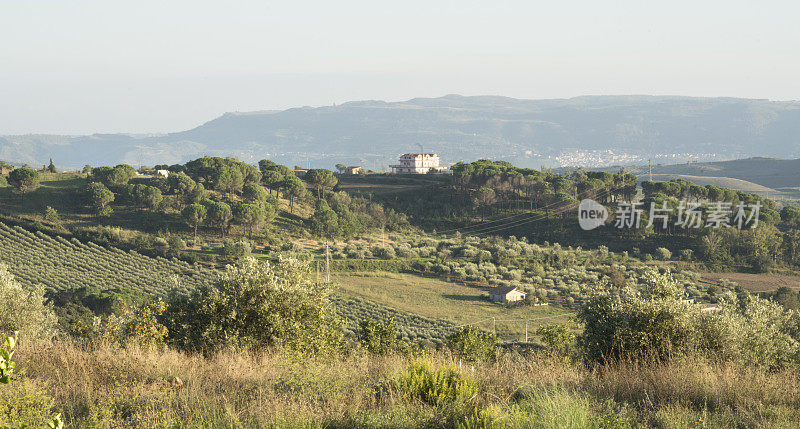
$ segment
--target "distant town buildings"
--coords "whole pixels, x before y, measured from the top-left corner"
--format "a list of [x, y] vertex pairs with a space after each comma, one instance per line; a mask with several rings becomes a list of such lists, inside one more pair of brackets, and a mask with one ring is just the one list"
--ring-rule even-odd
[[156, 173], [156, 175], [161, 176], [167, 178], [169, 177], [170, 171], [168, 170], [157, 170]]
[[426, 174], [430, 171], [438, 172], [442, 172], [446, 171], [446, 167], [440, 165], [440, 157], [434, 153], [408, 153], [403, 155], [399, 159], [399, 164], [395, 165], [389, 165], [392, 169], [392, 173], [409, 174]]
[[300, 178], [304, 177], [308, 171], [307, 169], [294, 169], [292, 170], [295, 175], [296, 176]]

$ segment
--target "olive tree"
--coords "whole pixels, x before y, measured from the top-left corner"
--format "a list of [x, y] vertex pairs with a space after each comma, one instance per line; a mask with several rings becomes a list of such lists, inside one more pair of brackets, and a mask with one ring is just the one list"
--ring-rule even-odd
[[24, 287], [18, 283], [5, 264], [0, 263], [0, 332], [10, 332], [19, 331], [21, 338], [26, 340], [49, 339], [56, 334], [57, 319], [52, 307], [44, 296], [44, 288], [40, 285], [32, 287]]
[[247, 350], [262, 350], [270, 348], [278, 348], [309, 355], [330, 354], [336, 351], [341, 343], [341, 323], [334, 314], [328, 299], [329, 290], [326, 285], [311, 281], [309, 264], [292, 258], [282, 258], [275, 264], [268, 262], [259, 262], [252, 258], [245, 258], [234, 265], [228, 266], [214, 285], [197, 290], [189, 297], [173, 295], [163, 321], [169, 330], [171, 343], [183, 349], [209, 354], [222, 349]]
[[39, 177], [37, 172], [30, 168], [22, 167], [13, 170], [9, 173], [7, 181], [13, 188], [14, 192], [23, 196], [37, 189], [39, 185]]

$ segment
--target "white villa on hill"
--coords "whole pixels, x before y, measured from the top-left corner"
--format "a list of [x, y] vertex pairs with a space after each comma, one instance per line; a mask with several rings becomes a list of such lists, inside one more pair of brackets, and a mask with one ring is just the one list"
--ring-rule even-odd
[[434, 153], [407, 153], [399, 157], [399, 164], [395, 165], [389, 165], [392, 169], [392, 173], [409, 174], [425, 174], [432, 170], [438, 173], [447, 169], [440, 165], [440, 157]]

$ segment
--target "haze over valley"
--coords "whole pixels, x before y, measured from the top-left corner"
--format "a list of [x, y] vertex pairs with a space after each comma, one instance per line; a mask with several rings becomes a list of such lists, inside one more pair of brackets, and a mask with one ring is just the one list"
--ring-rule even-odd
[[438, 98], [416, 98], [403, 102], [357, 101], [326, 107], [303, 107], [277, 111], [227, 113], [193, 129], [160, 135], [140, 134], [148, 130], [130, 130], [139, 134], [98, 134], [85, 136], [37, 135], [0, 136], [0, 159], [19, 164], [42, 165], [53, 157], [62, 167], [79, 168], [86, 164], [99, 165], [127, 163], [135, 166], [183, 162], [201, 156], [234, 156], [251, 163], [266, 157], [285, 164], [329, 168], [337, 163], [360, 165], [375, 171], [384, 171], [401, 153], [423, 150], [439, 153], [446, 164], [484, 158], [505, 160], [524, 167], [584, 166], [593, 167], [655, 163], [671, 164], [689, 161], [715, 161], [760, 156], [787, 158], [800, 157], [800, 102], [728, 98], [709, 98], [666, 96], [589, 96], [566, 99], [526, 100], [503, 97], [450, 95]]

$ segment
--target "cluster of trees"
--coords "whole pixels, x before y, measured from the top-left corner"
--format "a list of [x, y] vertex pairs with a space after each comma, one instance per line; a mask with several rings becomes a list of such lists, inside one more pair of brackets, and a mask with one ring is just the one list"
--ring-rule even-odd
[[209, 199], [204, 199], [199, 203], [190, 204], [182, 209], [181, 215], [187, 225], [193, 229], [195, 237], [200, 226], [206, 225], [218, 228], [221, 237], [227, 235], [232, 222], [241, 225], [247, 232], [250, 237], [263, 226], [271, 221], [277, 213], [274, 203], [268, 202], [257, 203], [237, 202], [230, 203], [222, 201], [216, 201]]
[[125, 165], [88, 169], [87, 201], [98, 215], [107, 216], [112, 212], [111, 204], [124, 204], [143, 209], [158, 210], [165, 214], [178, 213], [196, 237], [201, 227], [215, 228], [222, 237], [228, 236], [232, 225], [240, 225], [242, 233], [252, 238], [278, 214], [278, 199], [283, 198], [289, 201], [289, 211], [292, 215], [298, 201], [314, 204], [315, 211], [305, 225], [317, 236], [326, 238], [351, 237], [370, 228], [397, 229], [408, 225], [406, 218], [393, 210], [384, 210], [381, 205], [362, 198], [352, 198], [344, 192], [337, 192], [338, 178], [328, 169], [313, 169], [306, 171], [302, 180], [286, 166], [267, 160], [260, 160], [257, 167], [232, 158], [204, 157], [179, 165], [156, 165], [155, 170], [169, 170], [169, 177], [137, 177], [132, 167]]
[[518, 168], [505, 161], [480, 160], [470, 163], [459, 162], [452, 167], [454, 188], [461, 197], [463, 203], [472, 205], [485, 211], [519, 209], [524, 207], [530, 210], [543, 209], [549, 214], [550, 210], [572, 205], [582, 198], [591, 198], [603, 203], [622, 200], [629, 201], [636, 195], [636, 177], [622, 170], [615, 174], [604, 172], [578, 170], [568, 175], [554, 174], [548, 170], [541, 171], [527, 168]]
[[353, 197], [346, 193], [341, 192], [330, 193], [325, 197], [317, 199], [314, 213], [309, 220], [309, 229], [317, 236], [328, 239], [337, 238], [351, 238], [371, 228], [378, 228], [391, 231], [400, 230], [409, 226], [406, 216], [391, 209], [385, 209], [382, 205], [367, 200], [361, 197]]

